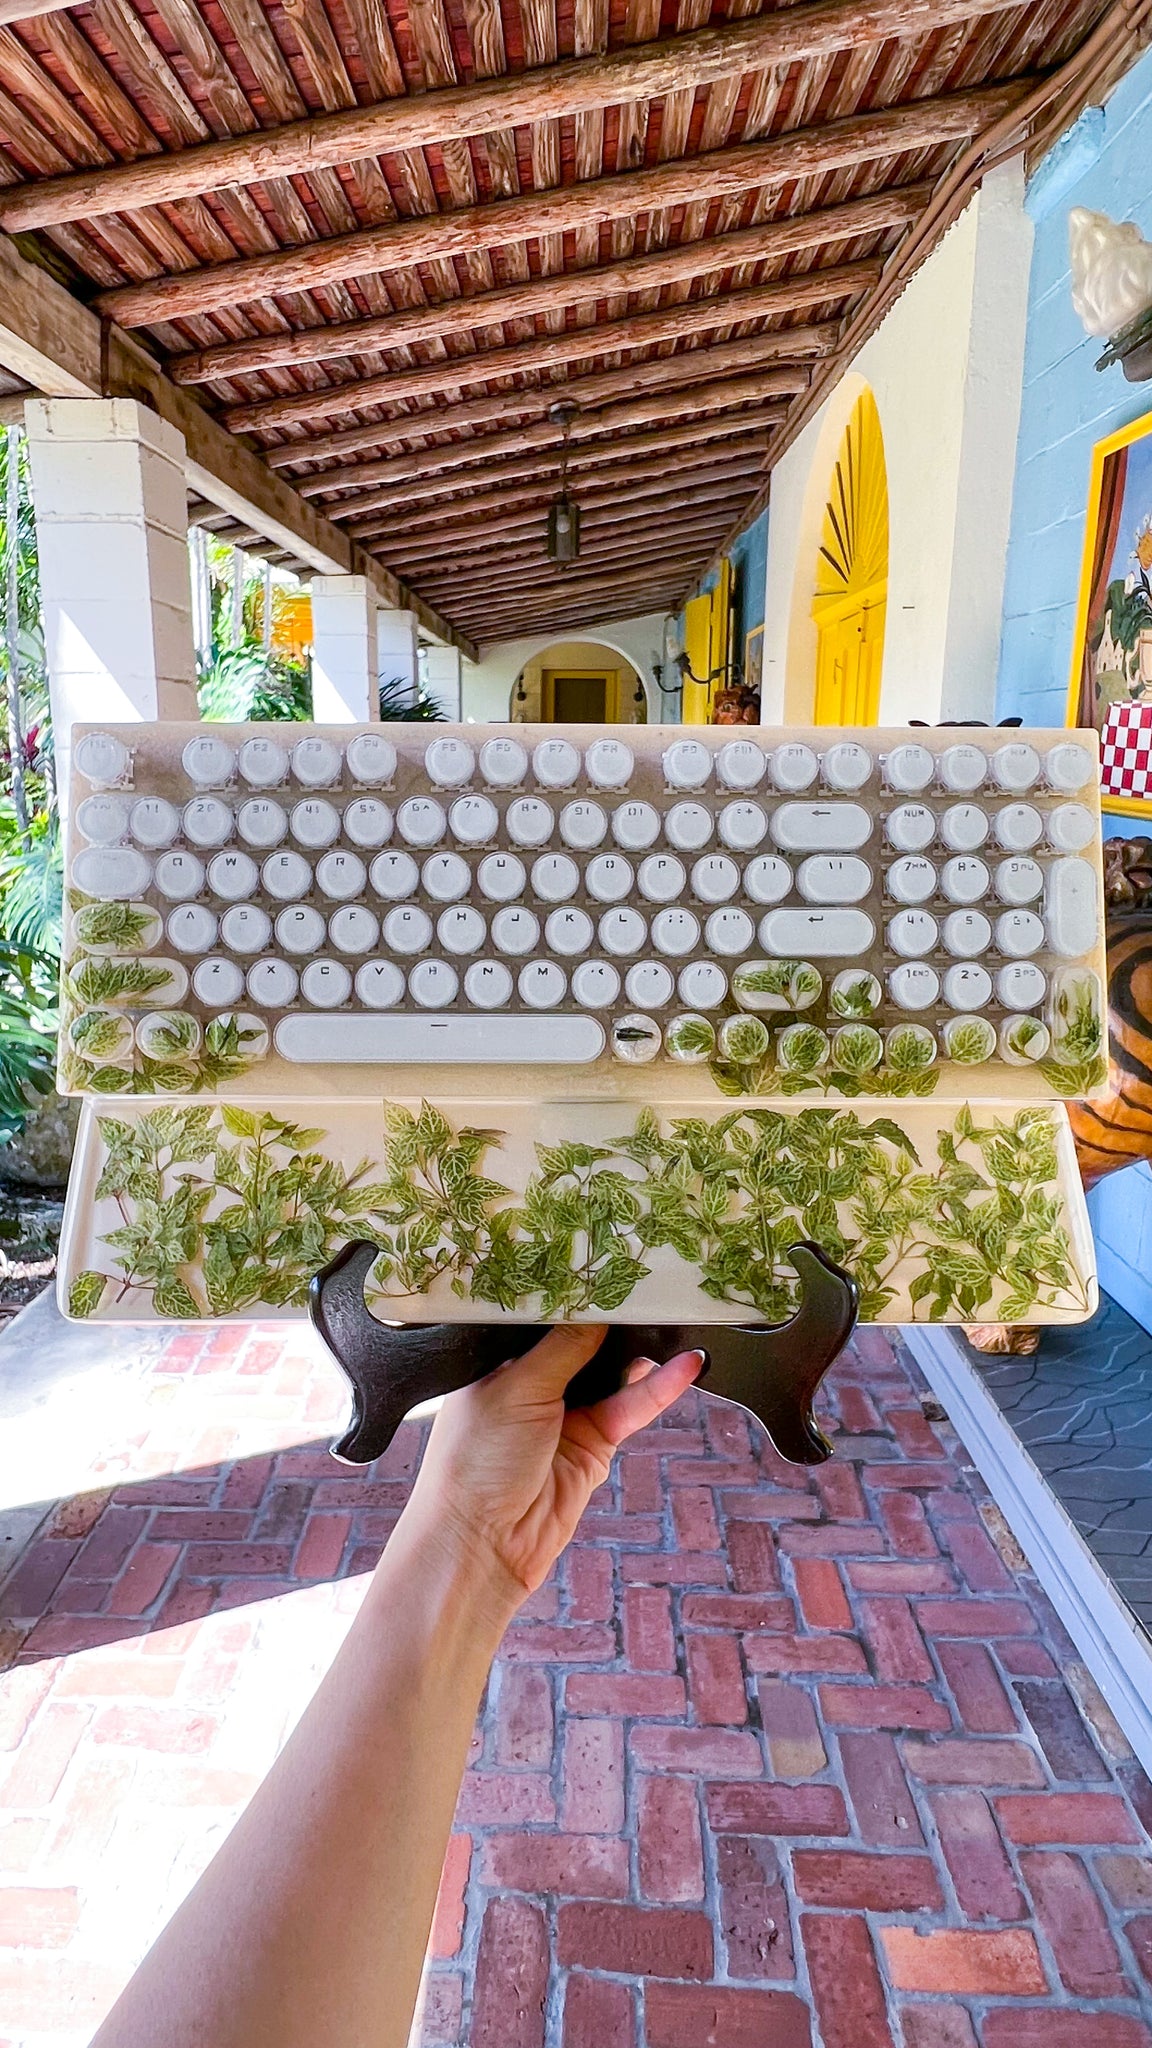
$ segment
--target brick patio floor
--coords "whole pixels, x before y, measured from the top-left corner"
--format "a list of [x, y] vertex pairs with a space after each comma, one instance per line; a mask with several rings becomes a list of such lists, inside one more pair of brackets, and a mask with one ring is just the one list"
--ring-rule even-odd
[[[753, 1444], [742, 1416], [693, 1394], [622, 1456], [560, 1568], [506, 1637], [481, 1718], [446, 1868], [417, 2041], [498, 2048], [1152, 2048], [1152, 1792], [946, 1426], [926, 1419], [916, 1369], [879, 1331], [863, 1331], [828, 1387], [838, 1458], [809, 1475]], [[138, 1434], [101, 1452], [96, 1492], [63, 1502], [5, 1587], [0, 1715], [0, 2048], [79, 2048], [263, 1774], [340, 1639], [405, 1498], [421, 1436], [410, 1424], [382, 1462], [360, 1474], [333, 1466], [323, 1444], [346, 1407], [339, 1379], [303, 1329], [175, 1333], [142, 1388]]]

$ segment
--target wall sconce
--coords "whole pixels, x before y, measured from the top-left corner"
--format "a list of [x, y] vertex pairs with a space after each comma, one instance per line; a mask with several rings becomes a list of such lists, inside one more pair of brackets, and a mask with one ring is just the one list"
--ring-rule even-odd
[[1075, 207], [1069, 212], [1069, 239], [1073, 306], [1089, 335], [1107, 338], [1107, 346], [1095, 365], [1099, 371], [1119, 362], [1128, 381], [1138, 382], [1152, 379], [1152, 247], [1133, 222], [1114, 222], [1105, 214]]

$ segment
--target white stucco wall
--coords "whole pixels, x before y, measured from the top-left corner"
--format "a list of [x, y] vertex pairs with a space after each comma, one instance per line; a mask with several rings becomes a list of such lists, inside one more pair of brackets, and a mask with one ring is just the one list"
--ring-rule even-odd
[[[462, 675], [463, 716], [469, 721], [496, 722], [508, 720], [512, 688], [523, 666], [551, 645], [576, 640], [603, 644], [632, 665], [640, 676], [648, 697], [648, 722], [669, 722], [669, 710], [661, 711], [661, 699], [652, 675], [652, 661], [662, 659], [664, 636], [664, 613], [620, 621], [606, 621], [602, 625], [555, 631], [493, 644], [479, 663], [463, 662]], [[663, 699], [665, 706], [675, 700]]]
[[1031, 229], [1022, 205], [1024, 176], [1018, 160], [994, 172], [915, 278], [817, 415], [773, 470], [766, 581], [763, 717], [766, 723], [806, 723], [811, 716], [816, 638], [810, 608], [823, 513], [841, 435], [864, 384], [874, 392], [884, 438], [890, 509], [890, 567], [880, 712], [883, 723], [993, 716], [1005, 563], [1022, 380]]

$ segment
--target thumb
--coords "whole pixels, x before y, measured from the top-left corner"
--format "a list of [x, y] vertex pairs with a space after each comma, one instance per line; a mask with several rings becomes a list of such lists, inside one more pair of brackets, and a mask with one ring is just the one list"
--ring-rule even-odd
[[520, 1358], [505, 1364], [501, 1374], [510, 1393], [520, 1399], [552, 1401], [561, 1398], [576, 1373], [592, 1359], [607, 1334], [607, 1326], [599, 1324], [568, 1324], [554, 1327], [534, 1346]]

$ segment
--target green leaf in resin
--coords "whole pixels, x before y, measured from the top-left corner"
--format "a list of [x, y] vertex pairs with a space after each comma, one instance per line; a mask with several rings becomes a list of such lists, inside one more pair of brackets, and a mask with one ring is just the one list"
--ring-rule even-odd
[[796, 1023], [782, 1031], [778, 1040], [777, 1053], [780, 1067], [793, 1073], [811, 1073], [826, 1062], [829, 1052], [829, 1040], [827, 1034], [817, 1026]]
[[724, 1059], [740, 1064], [760, 1063], [767, 1055], [770, 1047], [770, 1032], [758, 1016], [743, 1015], [726, 1018], [719, 1029], [719, 1049]]
[[931, 1066], [936, 1059], [937, 1046], [934, 1034], [924, 1025], [912, 1023], [895, 1027], [888, 1034], [885, 1047], [886, 1062], [893, 1072], [902, 1075], [919, 1074]]
[[673, 1020], [667, 1028], [665, 1035], [666, 1048], [672, 1057], [687, 1063], [697, 1063], [707, 1059], [714, 1053], [716, 1041], [714, 1027], [708, 1019], [695, 1013], [686, 1013]]
[[858, 1075], [869, 1073], [879, 1066], [884, 1048], [880, 1033], [871, 1026], [860, 1024], [841, 1028], [833, 1035], [832, 1054], [835, 1066], [851, 1074]]
[[994, 1027], [987, 1019], [975, 1016], [959, 1016], [948, 1021], [943, 1030], [944, 1050], [947, 1058], [958, 1064], [980, 1064], [992, 1057], [996, 1047], [996, 1035]]
[[874, 974], [846, 970], [836, 975], [829, 990], [829, 1006], [835, 1016], [846, 1019], [866, 1019], [875, 1013], [882, 999], [881, 985]]

